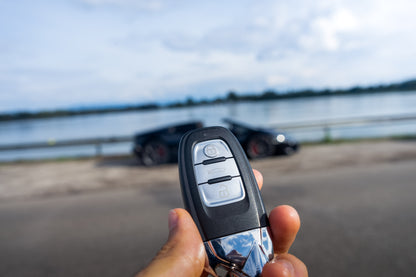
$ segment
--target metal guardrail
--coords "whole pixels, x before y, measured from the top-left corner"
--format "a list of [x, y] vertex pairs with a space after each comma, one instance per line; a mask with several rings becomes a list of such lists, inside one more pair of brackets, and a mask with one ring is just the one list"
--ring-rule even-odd
[[[307, 121], [287, 123], [269, 126], [268, 128], [284, 130], [307, 129], [321, 129], [324, 131], [325, 137], [330, 137], [330, 132], [331, 128], [347, 126], [359, 126], [375, 124], [409, 121], [416, 121], [416, 114], [407, 114], [405, 115], [375, 116], [354, 118], [338, 119], [319, 121]], [[93, 145], [96, 150], [96, 156], [100, 156], [102, 153], [102, 145], [106, 144], [128, 142], [132, 142], [134, 136], [114, 136], [116, 137], [92, 138], [82, 139], [64, 140], [60, 141], [50, 140], [45, 142], [25, 143], [20, 144], [0, 145], [0, 151], [9, 151], [30, 149], [60, 147], [78, 146]]]
[[0, 151], [8, 151], [41, 148], [63, 147], [76, 146], [80, 146], [91, 145], [95, 146], [96, 152], [96, 156], [100, 156], [102, 152], [102, 145], [105, 144], [115, 143], [130, 142], [133, 140], [133, 136], [119, 136], [115, 137], [95, 138], [82, 139], [64, 140], [61, 141], [49, 140], [45, 142], [25, 143], [20, 144], [0, 145]]
[[270, 128], [277, 129], [291, 130], [294, 129], [305, 129], [326, 128], [330, 127], [351, 126], [367, 125], [379, 123], [391, 123], [399, 121], [416, 121], [416, 114], [409, 114], [411, 115], [387, 116], [380, 116], [362, 117], [342, 119], [323, 120], [317, 121], [305, 121], [274, 125], [270, 126]]
[[378, 124], [399, 122], [410, 121], [416, 121], [416, 114], [407, 114], [403, 115], [376, 116], [374, 116], [338, 119], [309, 121], [295, 122], [288, 123], [269, 126], [273, 129], [286, 130], [313, 129], [322, 129], [324, 133], [325, 138], [331, 138], [331, 128], [341, 127], [362, 126]]

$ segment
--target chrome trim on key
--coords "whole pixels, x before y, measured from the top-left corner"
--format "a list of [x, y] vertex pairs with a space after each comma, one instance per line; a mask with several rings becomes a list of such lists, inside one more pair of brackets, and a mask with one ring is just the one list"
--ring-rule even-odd
[[216, 276], [221, 277], [235, 276], [236, 277], [255, 277], [260, 276], [264, 265], [272, 259], [274, 255], [272, 242], [270, 236], [266, 227], [263, 227], [211, 240], [204, 243], [208, 256], [210, 267], [210, 273], [215, 272]]

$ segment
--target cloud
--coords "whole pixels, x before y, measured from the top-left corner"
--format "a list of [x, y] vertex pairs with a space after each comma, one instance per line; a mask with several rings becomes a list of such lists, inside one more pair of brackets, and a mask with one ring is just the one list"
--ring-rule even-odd
[[165, 6], [165, 1], [159, 0], [77, 0], [82, 4], [92, 7], [98, 8], [99, 7], [115, 7], [125, 9], [130, 9], [132, 8], [137, 10], [150, 11], [158, 11], [162, 10]]
[[416, 54], [416, 19], [413, 14], [416, 4], [409, 0], [385, 1], [366, 0], [358, 1], [299, 1], [207, 1], [199, 2], [182, 0], [175, 2], [160, 0], [141, 1], [125, 0], [98, 0], [34, 1], [22, 0], [24, 2], [2, 1], [0, 7], [0, 110], [49, 108], [82, 103], [169, 101], [189, 96], [207, 98], [223, 94], [231, 89], [241, 92], [262, 91], [269, 88], [287, 90], [308, 87], [337, 87], [399, 80], [416, 74], [416, 66], [412, 59]]
[[[351, 37], [345, 36], [359, 29], [359, 22], [353, 12], [346, 7], [334, 7], [318, 10], [313, 6], [299, 7], [289, 2], [275, 4], [269, 3], [269, 6], [261, 8], [253, 8], [254, 12], [242, 20], [232, 22], [228, 25], [216, 26], [197, 35], [190, 33], [171, 33], [163, 38], [164, 46], [174, 51], [214, 52], [218, 51], [248, 53], [256, 53], [259, 60], [279, 58], [292, 54], [305, 51], [312, 52], [341, 50], [347, 44], [350, 48], [356, 44], [346, 41]], [[311, 9], [313, 12], [308, 13]]]
[[280, 85], [284, 85], [288, 83], [288, 79], [283, 75], [270, 75], [266, 77], [266, 81], [268, 86], [273, 87]]

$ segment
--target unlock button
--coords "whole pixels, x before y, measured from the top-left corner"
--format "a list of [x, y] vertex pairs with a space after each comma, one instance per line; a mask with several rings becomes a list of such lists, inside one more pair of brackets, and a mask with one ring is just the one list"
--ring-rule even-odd
[[233, 158], [231, 158], [224, 161], [206, 165], [201, 164], [194, 166], [195, 176], [198, 184], [202, 184], [208, 182], [208, 180], [217, 178], [229, 175], [233, 177], [236, 176], [240, 176], [239, 171], [235, 162]]
[[201, 198], [207, 207], [214, 207], [233, 203], [242, 200], [245, 196], [245, 192], [243, 186], [242, 181], [240, 177], [235, 177], [228, 181], [212, 184], [207, 184], [199, 185], [198, 188]]

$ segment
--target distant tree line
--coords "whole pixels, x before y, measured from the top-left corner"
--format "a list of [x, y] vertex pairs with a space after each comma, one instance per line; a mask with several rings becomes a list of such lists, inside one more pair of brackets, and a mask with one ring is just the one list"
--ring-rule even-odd
[[34, 112], [26, 112], [6, 113], [0, 114], [0, 121], [18, 120], [22, 119], [43, 118], [58, 117], [107, 113], [133, 111], [154, 110], [164, 108], [176, 108], [223, 103], [246, 101], [262, 101], [284, 99], [288, 99], [325, 96], [352, 95], [387, 92], [400, 91], [416, 91], [416, 78], [408, 81], [386, 85], [382, 85], [363, 87], [357, 86], [346, 89], [328, 89], [320, 90], [306, 89], [294, 91], [279, 92], [274, 90], [267, 90], [262, 93], [244, 94], [239, 94], [235, 91], [231, 91], [223, 97], [219, 97], [208, 100], [195, 100], [190, 97], [183, 101], [174, 102], [163, 105], [156, 103], [133, 105], [122, 105], [113, 107], [95, 108], [58, 110]]
[[26, 112], [6, 113], [0, 114], [0, 121], [16, 120], [23, 119], [43, 118], [72, 116], [81, 115], [98, 114], [120, 112], [128, 111], [147, 110], [152, 110], [161, 107], [157, 104], [146, 104], [144, 105], [127, 105], [116, 107], [95, 108], [81, 109], [76, 109], [54, 110], [48, 111], [30, 112]]

